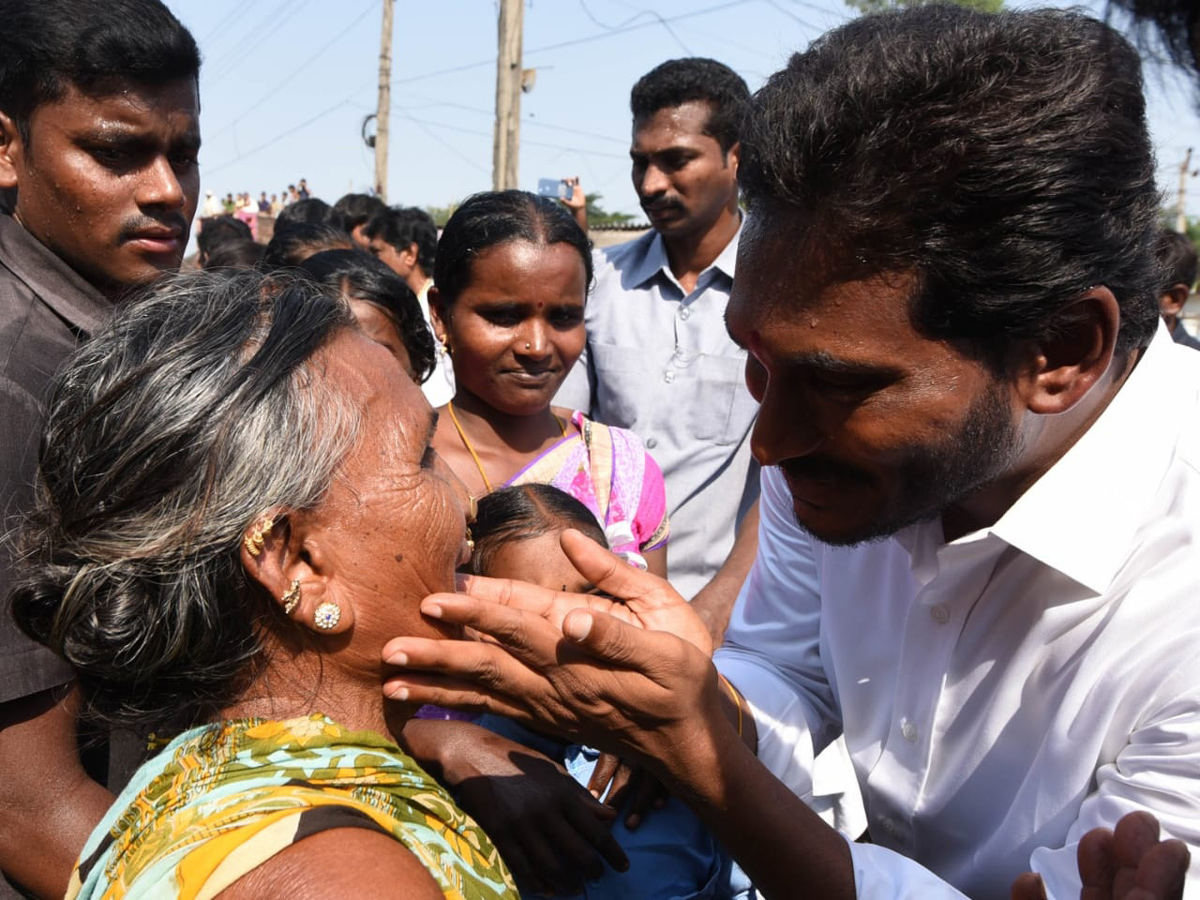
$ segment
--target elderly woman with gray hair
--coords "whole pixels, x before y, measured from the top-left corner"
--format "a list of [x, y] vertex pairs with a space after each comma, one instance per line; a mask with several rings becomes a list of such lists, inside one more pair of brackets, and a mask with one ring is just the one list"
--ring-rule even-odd
[[466, 556], [467, 497], [430, 448], [435, 419], [420, 391], [387, 350], [362, 335], [346, 305], [311, 284], [288, 277], [246, 274], [174, 278], [126, 307], [76, 355], [56, 382], [41, 450], [39, 500], [23, 535], [27, 576], [12, 597], [20, 626], [74, 664], [90, 713], [110, 723], [176, 736], [142, 767], [85, 846], [68, 897], [304, 897], [516, 898], [509, 875], [489, 839], [392, 740], [415, 707], [381, 697], [381, 648], [394, 635], [450, 636], [417, 610], [425, 594], [453, 589], [455, 568]]

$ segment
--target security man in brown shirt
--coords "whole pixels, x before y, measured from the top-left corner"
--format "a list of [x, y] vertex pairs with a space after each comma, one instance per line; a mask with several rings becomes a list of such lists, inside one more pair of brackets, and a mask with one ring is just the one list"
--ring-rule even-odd
[[[158, 0], [0, 0], [0, 303], [0, 534], [11, 535], [32, 495], [45, 394], [53, 372], [76, 345], [102, 323], [123, 293], [180, 266], [198, 196], [198, 51], [192, 36]], [[62, 897], [77, 853], [121, 784], [106, 771], [107, 742], [100, 741], [99, 765], [84, 765], [69, 666], [23, 636], [11, 621], [6, 606], [0, 617], [0, 872], [0, 898], [18, 896], [12, 883], [39, 897]], [[13, 581], [12, 538], [0, 542], [0, 597], [6, 598]]]

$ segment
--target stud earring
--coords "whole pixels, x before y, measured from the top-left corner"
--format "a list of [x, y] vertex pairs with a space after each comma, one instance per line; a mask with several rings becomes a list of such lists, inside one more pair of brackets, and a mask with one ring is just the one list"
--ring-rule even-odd
[[340, 607], [337, 603], [326, 601], [318, 605], [314, 613], [314, 625], [319, 629], [327, 631], [331, 630], [336, 627], [340, 620], [341, 612]]
[[447, 334], [438, 335], [438, 340], [441, 346], [442, 352], [446, 355], [451, 355], [451, 350], [449, 344]]
[[265, 535], [270, 532], [274, 524], [274, 519], [269, 516], [254, 525], [250, 533], [245, 536], [244, 541], [244, 545], [248, 553], [252, 556], [256, 556], [263, 551]]
[[474, 553], [475, 547], [475, 541], [469, 527], [466, 530], [466, 542], [468, 549], [471, 553]]
[[299, 603], [301, 598], [300, 591], [300, 584], [299, 580], [293, 580], [288, 590], [281, 598], [285, 615], [291, 615]]

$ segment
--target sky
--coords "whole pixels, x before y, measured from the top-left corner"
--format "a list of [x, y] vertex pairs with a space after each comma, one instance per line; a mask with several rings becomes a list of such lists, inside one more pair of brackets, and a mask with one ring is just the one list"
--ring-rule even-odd
[[[196, 37], [205, 58], [201, 76], [202, 189], [225, 192], [280, 193], [303, 176], [315, 195], [332, 202], [346, 192], [369, 190], [374, 178], [373, 152], [362, 141], [364, 118], [376, 110], [382, 0], [165, 0]], [[638, 77], [665, 59], [691, 55], [715, 57], [741, 73], [753, 91], [794, 52], [855, 14], [839, 0], [527, 0], [524, 15], [524, 67], [537, 69], [534, 90], [522, 96], [519, 187], [534, 190], [540, 178], [580, 175], [585, 192], [601, 193], [603, 208], [642, 216], [629, 179], [629, 90]], [[393, 46], [388, 202], [395, 204], [445, 207], [476, 191], [490, 189], [498, 7], [495, 0], [396, 0]], [[1175, 203], [1181, 161], [1194, 140], [1198, 145], [1192, 169], [1200, 169], [1200, 93], [1169, 67], [1151, 65], [1147, 72], [1150, 119], [1166, 202]], [[1190, 215], [1200, 215], [1200, 178], [1189, 174], [1185, 207]], [[1048, 4], [1009, 0], [1010, 7]]]

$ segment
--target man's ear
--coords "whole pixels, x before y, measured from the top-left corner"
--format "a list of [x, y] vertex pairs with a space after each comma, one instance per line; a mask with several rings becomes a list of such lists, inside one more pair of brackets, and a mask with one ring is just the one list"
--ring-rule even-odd
[[1190, 293], [1189, 287], [1182, 283], [1176, 283], [1160, 293], [1160, 312], [1165, 315], [1176, 317], [1180, 314]]
[[21, 167], [25, 146], [18, 128], [10, 116], [0, 110], [0, 190], [15, 190], [18, 186], [18, 173]]
[[[353, 606], [340, 596], [331, 561], [325, 554], [319, 530], [312, 527], [311, 517], [302, 512], [287, 511], [261, 518], [244, 533], [240, 551], [241, 562], [250, 580], [260, 586], [272, 599], [280, 614], [303, 627], [321, 634], [337, 634], [349, 630], [354, 620]], [[316, 625], [317, 620], [328, 621], [330, 603], [338, 608], [333, 627]]]
[[1113, 359], [1121, 320], [1119, 303], [1108, 287], [1093, 287], [1060, 311], [1058, 328], [1053, 335], [1033, 343], [1033, 357], [1026, 362], [1018, 376], [1027, 408], [1032, 412], [1049, 415], [1070, 411], [1108, 372]]
[[736, 177], [740, 160], [740, 142], [735, 142], [726, 154], [726, 165], [733, 167], [733, 175]]
[[419, 253], [418, 245], [414, 241], [399, 254], [405, 265], [411, 268], [417, 264]]

